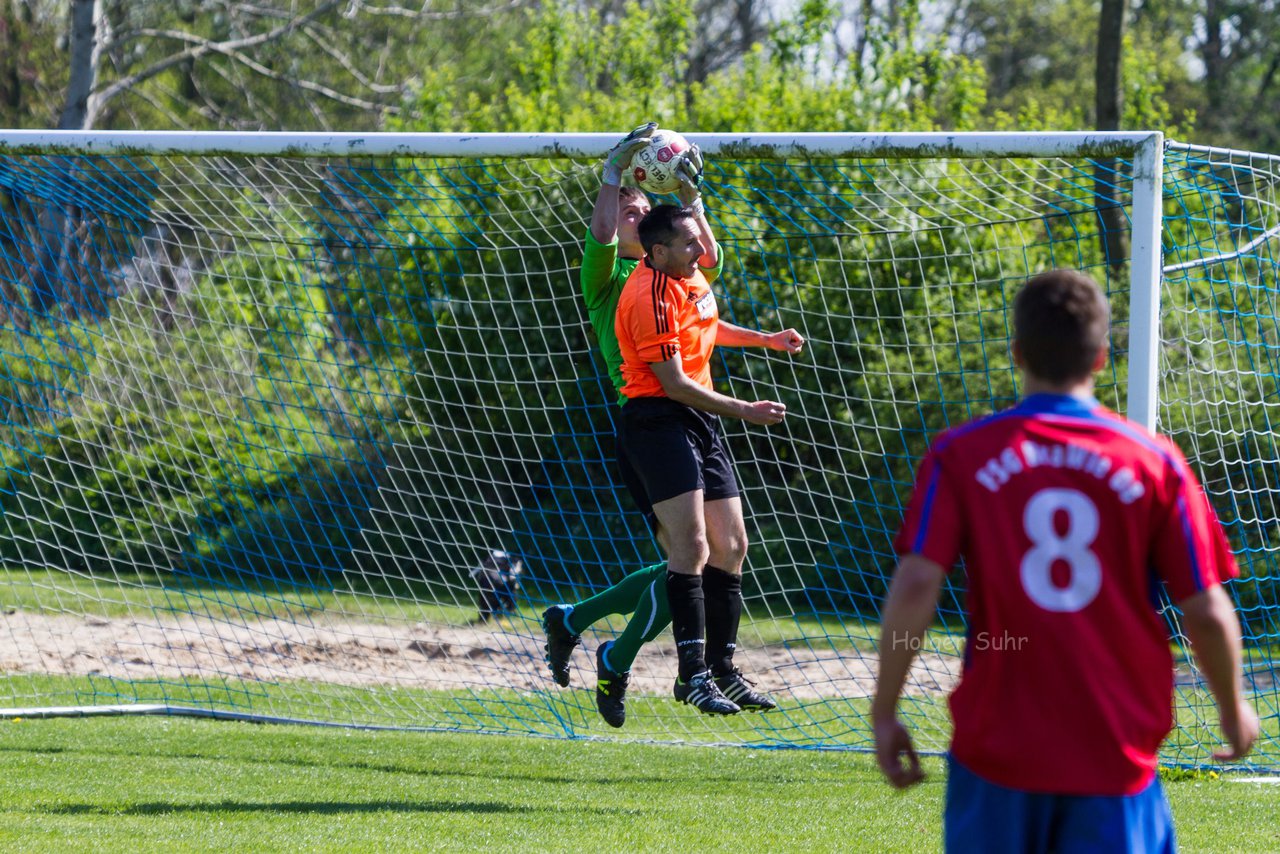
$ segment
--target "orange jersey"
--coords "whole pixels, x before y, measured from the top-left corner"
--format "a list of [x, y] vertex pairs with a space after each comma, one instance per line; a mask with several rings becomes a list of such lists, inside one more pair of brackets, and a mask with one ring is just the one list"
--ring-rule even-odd
[[684, 372], [692, 381], [711, 389], [710, 357], [717, 337], [718, 315], [714, 294], [700, 269], [687, 279], [668, 276], [652, 267], [646, 257], [632, 272], [623, 287], [615, 317], [615, 330], [623, 358], [622, 375], [625, 382], [620, 394], [629, 399], [644, 397], [665, 397], [666, 393], [650, 365], [668, 360], [678, 353], [681, 357]]

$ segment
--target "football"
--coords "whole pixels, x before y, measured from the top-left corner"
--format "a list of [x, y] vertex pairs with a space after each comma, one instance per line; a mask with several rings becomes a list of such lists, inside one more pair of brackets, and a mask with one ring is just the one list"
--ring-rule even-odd
[[633, 154], [630, 165], [630, 172], [637, 186], [646, 192], [658, 194], [674, 192], [680, 185], [675, 168], [678, 162], [678, 156], [689, 149], [689, 143], [678, 132], [658, 128], [653, 134], [646, 145]]

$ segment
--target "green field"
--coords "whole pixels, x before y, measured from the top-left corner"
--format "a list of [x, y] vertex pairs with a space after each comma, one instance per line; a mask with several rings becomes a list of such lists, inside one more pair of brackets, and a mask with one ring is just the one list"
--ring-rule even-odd
[[[592, 690], [551, 690], [527, 695], [507, 690], [443, 691], [387, 687], [364, 688], [303, 682], [255, 683], [234, 680], [128, 681], [105, 678], [13, 675], [0, 678], [0, 696], [7, 699], [9, 709], [130, 705], [196, 708], [263, 719], [386, 727], [525, 736], [698, 744], [741, 744], [756, 747], [812, 748], [817, 747], [861, 748], [869, 744], [868, 699], [785, 702], [768, 715], [739, 715], [724, 719], [701, 715], [666, 696], [628, 696], [626, 728], [617, 731], [600, 721]], [[922, 749], [945, 745], [949, 728], [943, 697], [912, 698], [903, 707]]]
[[[939, 849], [943, 773], [941, 760], [929, 759], [927, 783], [904, 794], [883, 784], [868, 754], [625, 744], [486, 736], [357, 731], [152, 718], [0, 721], [0, 848], [7, 850], [241, 850], [722, 851], [755, 850], [917, 852]], [[1277, 787], [1197, 775], [1166, 782], [1184, 851], [1280, 851]]]
[[[656, 745], [649, 741], [866, 746], [866, 698], [785, 703], [776, 713], [713, 720], [674, 705], [668, 697], [634, 696], [623, 732], [601, 725], [589, 689], [432, 691], [410, 686], [349, 686], [300, 681], [254, 681], [229, 677], [150, 680], [9, 673], [0, 679], [0, 694], [15, 706], [153, 703], [325, 720], [511, 733], [507, 736], [257, 725], [159, 717], [0, 721], [0, 850], [481, 850], [486, 851], [741, 850], [743, 846], [774, 851], [928, 851], [940, 848], [942, 760], [929, 758], [930, 781], [907, 794], [888, 789], [865, 752]], [[189, 612], [242, 621], [251, 615], [304, 620], [317, 612], [407, 618], [457, 624], [469, 614], [465, 608], [413, 603], [399, 597], [440, 591], [318, 592], [293, 587], [271, 595], [192, 586], [165, 588], [146, 578], [121, 586], [63, 573], [0, 572], [0, 598], [6, 608], [108, 617]], [[1195, 772], [1172, 772], [1167, 783], [1184, 851], [1280, 851], [1279, 788]], [[1207, 697], [1189, 687], [1180, 689], [1182, 723], [1164, 759], [1178, 763], [1203, 761], [1218, 739]], [[878, 633], [875, 624], [824, 625], [815, 619], [755, 619], [750, 630], [771, 642], [834, 637], [832, 647], [860, 646]], [[912, 729], [922, 745], [945, 745], [947, 728], [943, 694], [924, 694], [907, 701]], [[517, 631], [536, 632], [535, 611], [513, 619]], [[1263, 716], [1267, 738], [1276, 739], [1277, 716]]]

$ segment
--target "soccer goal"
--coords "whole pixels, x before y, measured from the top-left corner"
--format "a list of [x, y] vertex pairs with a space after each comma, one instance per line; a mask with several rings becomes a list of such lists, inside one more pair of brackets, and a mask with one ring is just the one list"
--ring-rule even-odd
[[[624, 626], [615, 616], [585, 636], [568, 690], [546, 676], [538, 616], [548, 603], [578, 600], [660, 556], [613, 469], [614, 396], [587, 322], [576, 275], [604, 152], [617, 135], [374, 135], [0, 132], [0, 397], [4, 406], [0, 511], [0, 715], [159, 713], [360, 726], [824, 748], [867, 748], [879, 605], [893, 561], [890, 544], [917, 461], [931, 433], [1014, 401], [1018, 382], [1009, 354], [1009, 296], [1030, 274], [1051, 267], [1082, 267], [1103, 283], [1115, 309], [1111, 359], [1097, 389], [1102, 403], [1174, 435], [1202, 475], [1246, 572], [1232, 587], [1248, 633], [1248, 679], [1266, 731], [1254, 763], [1273, 768], [1279, 753], [1271, 645], [1280, 628], [1276, 568], [1280, 449], [1275, 442], [1280, 160], [1173, 144], [1154, 133], [690, 135], [707, 156], [703, 199], [727, 261], [718, 289], [721, 315], [744, 327], [797, 327], [809, 343], [794, 359], [721, 349], [714, 372], [727, 393], [785, 401], [790, 416], [775, 429], [725, 423], [744, 493], [750, 545], [739, 660], [782, 704], [768, 715], [707, 719], [669, 699], [675, 656], [666, 635], [644, 649], [634, 667], [626, 728], [609, 730], [594, 712], [594, 648]], [[950, 590], [913, 675], [905, 705], [925, 747], [946, 745], [945, 694], [958, 676], [964, 639], [961, 600]], [[1215, 740], [1213, 706], [1188, 657], [1179, 656], [1178, 729], [1164, 756], [1170, 763], [1206, 763]], [[1163, 608], [1176, 639], [1178, 615]]]

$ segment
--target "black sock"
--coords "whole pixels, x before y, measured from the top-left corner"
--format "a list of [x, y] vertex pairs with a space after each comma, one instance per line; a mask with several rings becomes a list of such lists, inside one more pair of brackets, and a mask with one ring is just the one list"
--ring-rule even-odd
[[726, 675], [733, 670], [733, 659], [742, 609], [742, 576], [728, 573], [718, 568], [707, 565], [703, 573], [703, 589], [705, 597], [706, 629], [706, 658], [714, 675], [718, 677]]
[[707, 669], [704, 657], [704, 638], [706, 625], [704, 596], [701, 576], [667, 572], [666, 587], [672, 619], [672, 627], [677, 647], [679, 676], [682, 682], [687, 682], [695, 675]]

